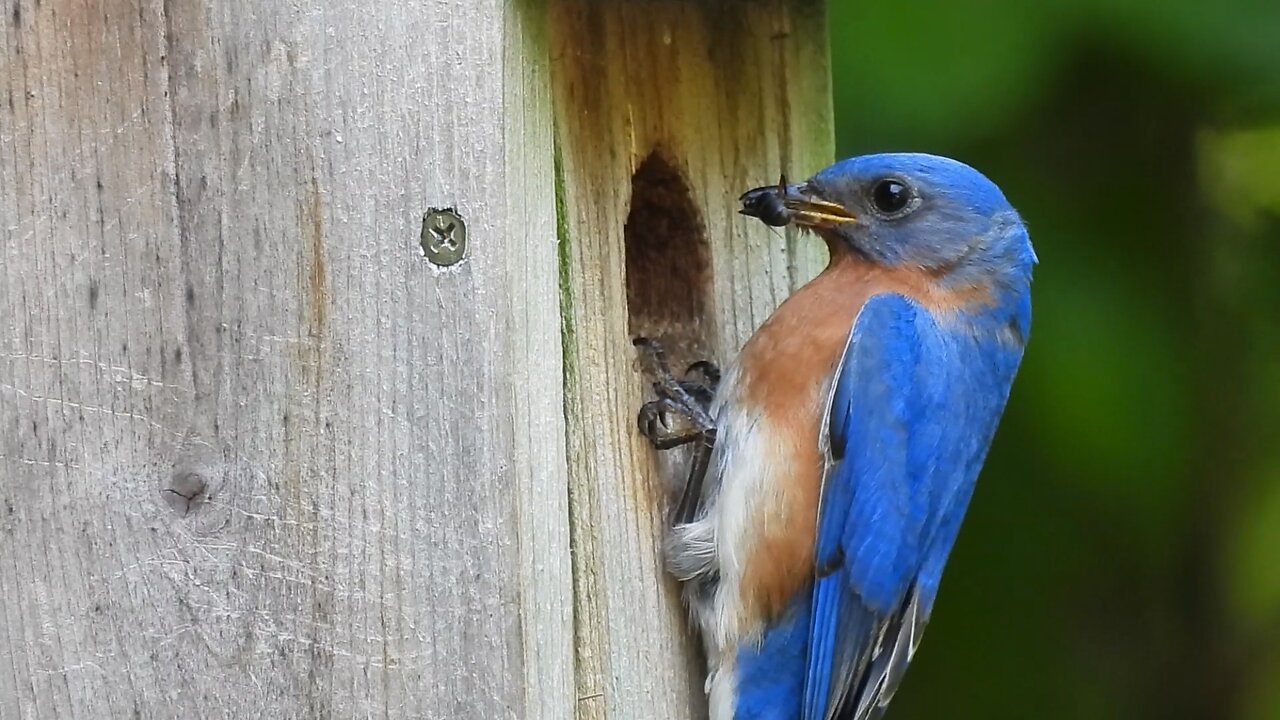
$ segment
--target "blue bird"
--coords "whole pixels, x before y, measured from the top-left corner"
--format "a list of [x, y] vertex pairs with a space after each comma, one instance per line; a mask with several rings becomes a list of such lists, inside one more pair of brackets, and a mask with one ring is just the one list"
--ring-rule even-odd
[[743, 195], [743, 212], [775, 225], [794, 224], [811, 230], [824, 240], [831, 256], [827, 269], [785, 301], [749, 340], [717, 386], [705, 423], [714, 441], [704, 479], [691, 477], [691, 495], [666, 541], [667, 568], [684, 584], [685, 596], [708, 653], [707, 689], [712, 720], [865, 720], [881, 716], [902, 679], [933, 609], [940, 580], [1019, 365], [1030, 326], [1030, 280], [1036, 258], [1023, 222], [996, 185], [964, 163], [925, 154], [880, 154], [852, 158], [826, 168], [804, 183], [758, 188]]

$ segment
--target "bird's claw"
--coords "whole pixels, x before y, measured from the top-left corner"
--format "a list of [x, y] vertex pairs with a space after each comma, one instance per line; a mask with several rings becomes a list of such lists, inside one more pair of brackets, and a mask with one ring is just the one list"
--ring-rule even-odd
[[703, 440], [709, 444], [714, 440], [715, 427], [703, 428], [695, 426], [689, 413], [676, 402], [669, 398], [664, 397], [646, 403], [641, 407], [638, 417], [639, 432], [657, 449], [662, 450], [675, 448], [697, 440]]

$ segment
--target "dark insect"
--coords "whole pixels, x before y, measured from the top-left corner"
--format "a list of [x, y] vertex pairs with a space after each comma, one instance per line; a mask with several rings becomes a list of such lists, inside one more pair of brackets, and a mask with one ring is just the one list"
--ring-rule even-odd
[[742, 206], [739, 212], [745, 215], [758, 218], [766, 224], [775, 227], [782, 227], [790, 223], [793, 217], [793, 212], [784, 204], [784, 197], [786, 193], [786, 181], [785, 176], [780, 176], [779, 183], [775, 186], [765, 186], [752, 189], [743, 194], [740, 198]]

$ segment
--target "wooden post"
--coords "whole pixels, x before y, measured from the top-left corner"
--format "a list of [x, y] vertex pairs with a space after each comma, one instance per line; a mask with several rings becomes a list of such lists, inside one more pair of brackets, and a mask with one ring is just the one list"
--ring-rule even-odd
[[[782, 297], [817, 268], [818, 249], [736, 219], [734, 197], [748, 185], [808, 172], [831, 159], [824, 12], [815, 0], [621, 2], [544, 0], [309, 0], [292, 4], [254, 0], [15, 0], [0, 25], [0, 717], [172, 717], [683, 718], [701, 713], [701, 670], [656, 553], [665, 495], [652, 455], [634, 435], [643, 385], [628, 338], [646, 332], [674, 341], [680, 360], [707, 352], [723, 360]], [[467, 229], [463, 261], [441, 268], [422, 255], [425, 214], [452, 207]]]
[[738, 215], [737, 195], [749, 187], [776, 181], [780, 171], [799, 178], [831, 162], [832, 132], [824, 5], [818, 2], [600, 2], [589, 0], [550, 1], [552, 75], [561, 199], [561, 305], [565, 323], [565, 364], [574, 560], [577, 673], [580, 718], [681, 718], [705, 716], [704, 668], [686, 628], [675, 585], [661, 574], [659, 547], [669, 492], [670, 465], [655, 466], [653, 453], [635, 431], [636, 410], [645, 398], [645, 378], [639, 373], [630, 337], [643, 334], [663, 340], [677, 366], [706, 356], [725, 362], [779, 302], [818, 270], [826, 250], [810, 238], [807, 244]]
[[[0, 301], [0, 717], [567, 717], [572, 711], [572, 627], [550, 115], [543, 11], [498, 2], [173, 0], [24, 0], [5, 7], [0, 46], [0, 232], [4, 233]], [[469, 229], [467, 258], [449, 269], [432, 268], [418, 246], [425, 211], [454, 206]]]

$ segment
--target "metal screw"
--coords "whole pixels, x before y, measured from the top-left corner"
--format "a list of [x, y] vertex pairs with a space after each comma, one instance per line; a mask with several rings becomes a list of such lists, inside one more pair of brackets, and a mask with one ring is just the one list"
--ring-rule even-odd
[[461, 217], [451, 209], [431, 209], [424, 215], [421, 236], [421, 244], [424, 254], [430, 262], [440, 266], [450, 266], [460, 261], [464, 256], [466, 248], [466, 226]]

